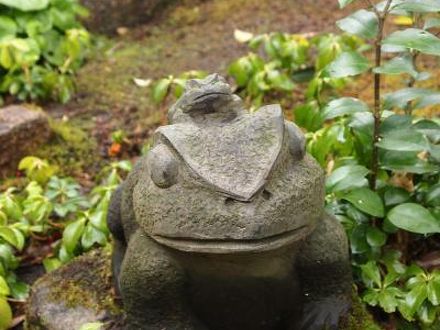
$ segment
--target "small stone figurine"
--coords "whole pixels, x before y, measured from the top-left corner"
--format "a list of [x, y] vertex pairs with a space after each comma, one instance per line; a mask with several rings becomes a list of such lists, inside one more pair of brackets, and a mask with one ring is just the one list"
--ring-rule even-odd
[[351, 274], [346, 236], [340, 224], [324, 211], [324, 174], [313, 158], [306, 154], [304, 136], [294, 124], [284, 120], [280, 105], [265, 106], [252, 114], [246, 111], [241, 100], [221, 76], [214, 74], [202, 80], [189, 80], [183, 95], [169, 111], [169, 125], [156, 129], [153, 146], [148, 155], [140, 159], [133, 171], [113, 195], [108, 218], [108, 225], [114, 236], [113, 269], [116, 285], [121, 295], [127, 316], [128, 329], [224, 330], [319, 329], [337, 329], [339, 320], [347, 313], [351, 303]]

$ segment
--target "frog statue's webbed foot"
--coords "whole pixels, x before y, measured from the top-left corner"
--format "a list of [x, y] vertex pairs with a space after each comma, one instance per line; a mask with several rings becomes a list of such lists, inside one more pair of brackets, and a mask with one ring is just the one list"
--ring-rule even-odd
[[313, 234], [308, 238], [299, 254], [299, 270], [304, 296], [303, 317], [300, 330], [321, 330], [333, 329], [337, 330], [341, 319], [347, 315], [351, 306], [352, 281], [347, 238], [342, 227], [334, 217], [325, 214], [322, 221], [318, 225]]
[[338, 330], [340, 322], [342, 317], [347, 314], [350, 308], [351, 302], [346, 295], [336, 295], [314, 300], [310, 300], [305, 303], [303, 310], [303, 317], [301, 325], [301, 330], [318, 330], [322, 329], [329, 330]]

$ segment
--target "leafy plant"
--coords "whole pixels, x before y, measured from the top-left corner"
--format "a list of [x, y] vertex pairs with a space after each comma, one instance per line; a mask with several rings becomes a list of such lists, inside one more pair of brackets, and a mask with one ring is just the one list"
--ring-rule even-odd
[[131, 164], [126, 161], [111, 164], [103, 170], [101, 176], [102, 184], [97, 186], [89, 193], [85, 194], [79, 184], [71, 178], [58, 178], [46, 170], [52, 167], [48, 162], [34, 157], [27, 157], [21, 161], [21, 166], [26, 172], [26, 186], [22, 189], [11, 187], [0, 194], [0, 316], [0, 329], [5, 328], [10, 324], [12, 316], [11, 309], [7, 301], [10, 297], [18, 301], [23, 301], [27, 298], [28, 290], [27, 285], [19, 280], [14, 271], [20, 265], [21, 257], [26, 253], [26, 249], [34, 244], [36, 240], [50, 245], [52, 252], [44, 259], [43, 263], [47, 271], [51, 271], [80, 253], [89, 250], [95, 246], [102, 246], [107, 244], [109, 237], [109, 233], [106, 222], [106, 216], [111, 194], [122, 179], [121, 174], [131, 169]]
[[[416, 320], [425, 325], [433, 324], [440, 316], [440, 298], [439, 274], [437, 270], [423, 269], [414, 263], [424, 255], [410, 252], [414, 245], [429, 245], [440, 233], [439, 191], [440, 177], [440, 160], [438, 152], [440, 147], [440, 123], [438, 119], [432, 119], [415, 116], [415, 111], [440, 103], [440, 94], [436, 91], [417, 87], [418, 82], [429, 79], [429, 73], [419, 71], [417, 60], [420, 56], [440, 55], [440, 39], [427, 30], [438, 24], [431, 15], [439, 11], [439, 5], [437, 1], [388, 0], [377, 4], [366, 0], [367, 8], [359, 10], [337, 22], [338, 27], [344, 31], [370, 40], [373, 47], [373, 63], [363, 54], [352, 52], [343, 52], [325, 69], [330, 77], [341, 78], [362, 74], [371, 70], [374, 78], [371, 90], [374, 96], [372, 109], [362, 100], [344, 97], [332, 100], [324, 108], [320, 115], [327, 125], [313, 133], [308, 133], [308, 149], [331, 173], [327, 179], [327, 206], [340, 220], [349, 235], [357, 279], [364, 289], [362, 296], [365, 302], [374, 306], [379, 306], [387, 313], [398, 311], [403, 318], [409, 321]], [[385, 35], [385, 22], [392, 14], [407, 18], [414, 25]], [[384, 94], [381, 82], [384, 75], [402, 75], [404, 84], [402, 89]], [[392, 54], [392, 58], [384, 63], [384, 53]], [[341, 7], [356, 1], [340, 1]]]
[[77, 16], [83, 16], [87, 14], [86, 10], [80, 6], [77, 0], [23, 0], [19, 1], [1, 0], [0, 5], [0, 95], [12, 95], [20, 100], [37, 99], [52, 99], [65, 102], [69, 100], [74, 91], [73, 75], [83, 62], [90, 44], [90, 36], [77, 20]]

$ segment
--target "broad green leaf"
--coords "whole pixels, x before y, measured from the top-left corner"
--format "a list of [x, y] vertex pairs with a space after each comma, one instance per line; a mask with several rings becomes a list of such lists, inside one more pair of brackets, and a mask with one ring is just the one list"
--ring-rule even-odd
[[66, 226], [63, 233], [63, 245], [68, 253], [72, 254], [73, 253], [82, 234], [84, 230], [85, 222], [85, 218], [81, 218], [81, 219], [75, 221]]
[[369, 288], [373, 286], [373, 284], [380, 288], [381, 284], [381, 277], [379, 268], [375, 262], [374, 261], [370, 261], [365, 264], [360, 266], [362, 271], [362, 277]]
[[22, 11], [32, 11], [41, 10], [47, 8], [49, 4], [49, 0], [0, 0], [0, 4], [5, 5], [5, 6], [18, 9]]
[[0, 238], [1, 238], [8, 243], [14, 247], [18, 249], [19, 249], [19, 246], [20, 242], [18, 241], [14, 231], [10, 228], [5, 226], [1, 227], [0, 228]]
[[342, 30], [348, 33], [356, 35], [367, 39], [371, 39], [375, 38], [378, 32], [378, 19], [376, 15], [372, 12], [362, 9], [357, 11], [349, 16], [342, 19], [336, 22], [337, 26]]
[[368, 70], [370, 67], [369, 60], [362, 56], [362, 55], [355, 52], [344, 52], [331, 63], [329, 65], [327, 68], [330, 77], [339, 78], [358, 75]]
[[395, 75], [406, 73], [410, 75], [416, 79], [420, 75], [417, 71], [414, 66], [411, 56], [407, 54], [407, 55], [400, 56], [396, 57], [389, 61], [385, 63], [380, 67], [373, 69], [373, 72], [382, 74]]
[[439, 171], [439, 166], [420, 159], [417, 157], [418, 152], [414, 152], [385, 150], [381, 150], [380, 155], [380, 164], [381, 168], [389, 170], [397, 171], [420, 174], [429, 173]]
[[440, 221], [435, 218], [429, 211], [429, 210], [418, 204], [412, 203], [407, 203], [396, 206], [387, 214], [389, 221], [397, 227], [413, 233], [425, 234], [440, 233]]
[[426, 30], [433, 28], [439, 27], [440, 25], [440, 18], [436, 18], [432, 17], [434, 18], [427, 18], [425, 21], [424, 27], [422, 27]]
[[354, 113], [359, 112], [364, 112], [368, 111], [368, 106], [363, 102], [355, 98], [349, 97], [342, 97], [344, 98], [337, 99], [330, 102], [323, 110], [323, 115], [324, 119], [331, 119], [345, 115]]
[[430, 187], [426, 193], [425, 197], [425, 201], [427, 205], [435, 207], [439, 207], [440, 205], [440, 183], [439, 183]]
[[384, 108], [388, 110], [392, 109], [396, 107], [403, 109], [407, 106], [408, 102], [417, 101], [416, 107], [421, 107], [419, 106], [424, 104], [422, 102], [426, 103], [428, 101], [422, 101], [427, 97], [431, 97], [438, 94], [438, 93], [428, 89], [420, 88], [405, 88], [395, 92], [386, 94], [384, 100]]
[[426, 136], [433, 144], [437, 144], [440, 143], [440, 125], [435, 122], [432, 120], [427, 119], [423, 119], [418, 121], [412, 126], [412, 127]]
[[438, 306], [434, 306], [430, 304], [425, 301], [419, 309], [418, 308], [417, 314], [422, 324], [431, 325], [436, 321], [436, 318]]
[[390, 187], [384, 194], [384, 201], [386, 206], [391, 206], [399, 204], [406, 202], [410, 199], [410, 195], [405, 189], [396, 187]]
[[11, 291], [11, 294], [13, 298], [23, 302], [25, 302], [29, 295], [29, 291], [30, 287], [25, 283], [21, 281], [20, 281], [15, 278], [14, 280], [10, 280], [9, 283]]
[[440, 278], [435, 278], [435, 277], [429, 281], [427, 285], [427, 295], [429, 300], [432, 304], [436, 306], [440, 304]]
[[385, 312], [389, 313], [393, 313], [395, 312], [398, 305], [398, 299], [397, 299], [401, 293], [399, 289], [395, 287], [385, 287], [379, 291], [378, 300], [380, 306]]
[[375, 227], [368, 227], [366, 233], [366, 239], [369, 245], [373, 247], [380, 247], [386, 244], [387, 236], [383, 231]]
[[412, 117], [408, 115], [392, 114], [394, 115], [389, 116], [382, 121], [380, 125], [380, 134], [382, 135], [386, 135], [394, 131], [405, 129], [411, 129], [412, 123]]
[[60, 260], [56, 258], [45, 258], [43, 261], [43, 265], [45, 269], [46, 272], [50, 272], [60, 267], [62, 264]]
[[0, 329], [8, 329], [11, 324], [12, 320], [12, 311], [6, 299], [0, 296]]
[[355, 1], [356, 0], [338, 0], [340, 8], [343, 8], [351, 3]]
[[421, 133], [413, 129], [405, 129], [401, 130], [395, 130], [385, 135], [377, 144], [377, 146], [383, 149], [389, 150], [400, 151], [424, 151], [429, 150], [430, 146], [425, 136]]
[[295, 123], [304, 128], [309, 132], [314, 132], [321, 128], [323, 121], [321, 113], [318, 105], [314, 102], [311, 102], [301, 105], [294, 109]]
[[155, 84], [153, 88], [152, 95], [154, 102], [159, 103], [163, 101], [168, 93], [172, 80], [167, 78], [165, 78], [160, 80]]
[[0, 16], [0, 40], [7, 37], [10, 38], [15, 37], [15, 35], [18, 29], [17, 25], [13, 19], [7, 16], [1, 15]]
[[84, 249], [88, 250], [89, 249], [95, 244], [103, 245], [107, 242], [107, 238], [105, 234], [101, 231], [90, 224], [88, 224], [85, 228], [81, 238], [81, 245], [82, 245]]
[[350, 236], [350, 246], [352, 254], [359, 254], [364, 253], [370, 250], [370, 247], [366, 239], [366, 231], [368, 227], [368, 225], [363, 224], [355, 227], [352, 232]]
[[396, 3], [394, 7], [394, 8], [407, 11], [410, 12], [425, 13], [434, 12], [439, 12], [440, 10], [440, 1], [436, 0], [401, 0], [399, 1], [395, 1]]
[[242, 57], [235, 61], [230, 65], [228, 69], [228, 73], [235, 79], [236, 84], [240, 87], [245, 87], [248, 82], [250, 78], [253, 73], [253, 67], [251, 62], [248, 57]]
[[0, 277], [0, 296], [6, 296], [10, 295], [10, 289], [5, 279], [1, 276]]
[[365, 186], [367, 183], [365, 176], [370, 172], [366, 167], [358, 165], [346, 165], [338, 168], [332, 172], [326, 181], [326, 190], [329, 192], [335, 192], [357, 188]]
[[427, 287], [424, 283], [419, 285], [415, 286], [411, 291], [406, 294], [405, 299], [406, 303], [410, 309], [410, 312], [414, 313], [417, 312], [420, 307], [427, 297]]
[[287, 91], [291, 91], [294, 89], [295, 85], [289, 77], [285, 74], [277, 70], [270, 70], [267, 72], [267, 76], [268, 80], [272, 86], [273, 87], [280, 90]]
[[410, 49], [413, 49], [421, 52], [427, 54], [440, 56], [440, 39], [434, 35], [422, 29], [409, 28], [401, 31], [397, 31], [393, 33], [383, 40], [383, 45], [400, 46]]
[[362, 211], [373, 216], [378, 217], [384, 217], [384, 208], [383, 203], [379, 195], [375, 192], [367, 188], [359, 188], [349, 192], [341, 197], [341, 198], [350, 202], [357, 208]]

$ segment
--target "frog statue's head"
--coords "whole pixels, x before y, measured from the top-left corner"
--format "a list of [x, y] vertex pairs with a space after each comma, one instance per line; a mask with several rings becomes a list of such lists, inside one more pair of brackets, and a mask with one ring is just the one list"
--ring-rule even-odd
[[232, 93], [231, 88], [221, 76], [214, 74], [202, 80], [192, 80], [187, 83], [185, 92], [170, 111], [170, 125], [159, 127], [156, 132], [153, 145], [142, 168], [134, 190], [133, 199], [136, 220], [148, 235], [159, 243], [178, 250], [203, 253], [252, 253], [280, 248], [301, 240], [313, 230], [316, 222], [322, 216], [324, 203], [323, 174], [317, 163], [305, 153], [305, 143], [303, 133], [292, 123], [285, 121], [279, 105], [265, 106], [253, 113], [246, 112], [240, 98]]

